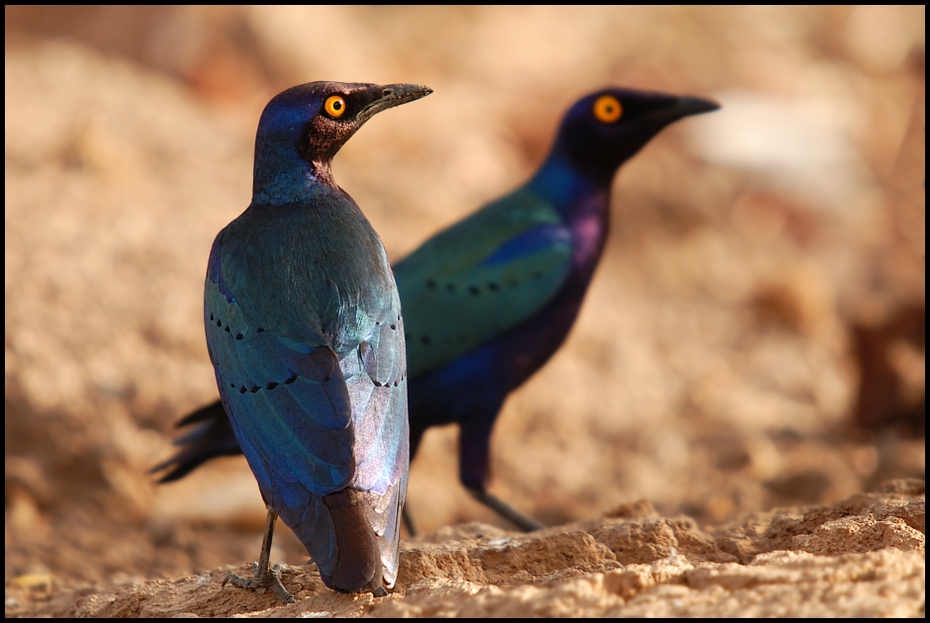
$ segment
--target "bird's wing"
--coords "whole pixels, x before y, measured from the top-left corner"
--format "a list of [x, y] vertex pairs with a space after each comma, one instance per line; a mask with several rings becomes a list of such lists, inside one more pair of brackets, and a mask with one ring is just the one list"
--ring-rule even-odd
[[409, 458], [409, 436], [407, 406], [406, 362], [403, 326], [398, 296], [394, 294], [390, 307], [367, 338], [357, 349], [358, 356], [351, 355], [345, 359], [343, 369], [351, 402], [355, 408], [353, 416], [356, 439], [356, 471], [350, 486], [358, 491], [357, 499], [371, 528], [376, 536], [384, 578], [388, 585], [393, 585], [398, 567], [398, 541], [401, 513], [405, 497]]
[[345, 380], [336, 355], [326, 344], [322, 336], [313, 344], [304, 344], [280, 335], [263, 326], [262, 319], [247, 316], [223, 277], [223, 267], [236, 258], [222, 258], [221, 240], [218, 236], [211, 258], [205, 290], [205, 318], [208, 348], [215, 368], [219, 388], [238, 440], [255, 474], [267, 503], [291, 507], [301, 504], [301, 488], [321, 496], [346, 486], [354, 475], [355, 463], [352, 453], [355, 432], [351, 416], [352, 412]]
[[394, 267], [405, 315], [410, 376], [414, 377], [445, 364], [528, 319], [552, 298], [565, 281], [571, 266], [571, 235], [554, 208], [524, 188], [492, 204], [467, 219], [438, 234]]

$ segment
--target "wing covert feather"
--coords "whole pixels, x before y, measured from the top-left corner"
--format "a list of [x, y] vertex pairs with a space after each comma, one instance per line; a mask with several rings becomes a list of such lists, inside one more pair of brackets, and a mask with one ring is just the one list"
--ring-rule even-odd
[[549, 301], [564, 283], [571, 267], [572, 237], [556, 210], [528, 190], [519, 190], [439, 234], [394, 267], [408, 327], [417, 327], [407, 338], [410, 362], [409, 374], [415, 377], [455, 359], [497, 335], [525, 321]]

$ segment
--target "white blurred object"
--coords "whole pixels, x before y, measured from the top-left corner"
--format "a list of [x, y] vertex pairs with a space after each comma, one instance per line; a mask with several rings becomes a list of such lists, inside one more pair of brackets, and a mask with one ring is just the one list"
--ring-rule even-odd
[[795, 200], [815, 209], [830, 211], [849, 210], [851, 198], [874, 183], [860, 156], [853, 139], [862, 115], [855, 103], [835, 98], [792, 99], [742, 90], [713, 94], [723, 107], [719, 115], [710, 115], [699, 124], [691, 124], [689, 128], [694, 150], [703, 157], [720, 165], [752, 171], [758, 174], [759, 182], [773, 191], [787, 193]]

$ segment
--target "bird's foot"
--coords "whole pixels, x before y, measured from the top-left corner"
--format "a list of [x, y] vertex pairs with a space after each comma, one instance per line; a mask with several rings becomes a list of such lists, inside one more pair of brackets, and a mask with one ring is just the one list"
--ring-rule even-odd
[[259, 563], [253, 563], [253, 577], [248, 578], [232, 574], [227, 575], [223, 580], [222, 585], [229, 583], [235, 586], [258, 591], [259, 590], [270, 589], [279, 600], [285, 604], [297, 603], [295, 599], [284, 586], [281, 580], [282, 573], [285, 568], [285, 564], [279, 563], [270, 568], [266, 567], [263, 574], [259, 568]]

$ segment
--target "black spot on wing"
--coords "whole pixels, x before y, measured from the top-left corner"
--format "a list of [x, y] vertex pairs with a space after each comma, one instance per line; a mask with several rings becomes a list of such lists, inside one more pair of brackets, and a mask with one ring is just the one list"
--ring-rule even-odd
[[[275, 381], [270, 381], [265, 384], [264, 387], [254, 384], [248, 386], [244, 385], [238, 386], [234, 383], [230, 382], [230, 387], [233, 389], [238, 389], [239, 393], [244, 394], [248, 392], [252, 393], [256, 393], [262, 390], [273, 390], [283, 384]], [[298, 377], [297, 373], [292, 373], [286, 380], [282, 381], [284, 385], [288, 385], [296, 381]]]

